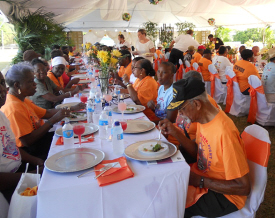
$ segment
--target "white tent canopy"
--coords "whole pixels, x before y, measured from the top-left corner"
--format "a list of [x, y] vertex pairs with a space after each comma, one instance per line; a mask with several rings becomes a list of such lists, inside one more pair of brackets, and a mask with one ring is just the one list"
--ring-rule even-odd
[[[73, 0], [44, 0], [34, 1], [30, 0], [24, 5], [33, 12], [43, 6], [45, 11], [52, 12], [57, 15], [54, 19], [59, 23], [63, 23], [67, 26], [68, 30], [77, 31], [87, 31], [97, 29], [108, 30], [112, 31], [116, 30], [121, 31], [128, 29], [129, 30], [135, 31], [142, 26], [142, 23], [149, 21], [155, 22], [161, 25], [164, 23], [173, 25], [178, 22], [182, 22], [186, 21], [191, 22], [198, 28], [208, 28], [210, 27], [207, 21], [210, 18], [215, 18], [217, 26], [231, 26], [249, 25], [258, 26], [263, 26], [267, 24], [271, 25], [275, 24], [275, 20], [273, 15], [275, 6], [275, 0], [163, 0], [156, 5], [150, 4], [148, 0], [81, 0], [77, 1]], [[0, 2], [0, 8], [5, 15], [9, 12], [9, 5], [5, 2]], [[133, 18], [128, 22], [122, 20], [122, 14], [126, 12], [130, 13]], [[22, 2], [22, 0], [15, 0], [15, 2]]]

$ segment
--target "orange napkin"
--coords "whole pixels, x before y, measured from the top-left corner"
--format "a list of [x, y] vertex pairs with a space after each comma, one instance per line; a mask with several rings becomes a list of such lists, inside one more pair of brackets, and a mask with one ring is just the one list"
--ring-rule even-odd
[[64, 145], [63, 137], [59, 137], [57, 141], [56, 140], [56, 145]]
[[[56, 145], [64, 145], [64, 141], [62, 136], [61, 137], [60, 136], [56, 142]], [[91, 142], [95, 141], [94, 140], [94, 138], [88, 138], [90, 139], [87, 139], [87, 141], [80, 142], [82, 143]], [[87, 135], [83, 136], [85, 138], [87, 138], [94, 135], [92, 134]], [[78, 144], [79, 144], [79, 142], [75, 143]]]
[[[121, 167], [116, 167], [119, 165], [117, 165], [110, 169], [101, 176], [97, 178], [98, 183], [100, 187], [112, 184], [126, 179], [130, 178], [134, 176], [134, 174], [128, 165], [125, 157], [121, 157], [113, 160], [105, 160], [103, 161], [95, 167], [95, 170], [99, 170], [106, 165], [103, 164], [116, 163], [118, 161]], [[103, 172], [97, 171], [95, 171], [95, 174], [98, 175]]]
[[37, 191], [38, 187], [36, 186], [32, 187], [34, 188], [29, 188], [29, 187], [24, 190], [20, 195], [23, 196], [32, 196], [37, 195]]

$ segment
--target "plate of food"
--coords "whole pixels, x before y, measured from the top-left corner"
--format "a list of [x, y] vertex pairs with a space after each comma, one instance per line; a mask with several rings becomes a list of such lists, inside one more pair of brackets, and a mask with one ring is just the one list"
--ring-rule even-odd
[[60, 104], [55, 107], [56, 109], [67, 108], [74, 106], [80, 103], [81, 102], [70, 102], [72, 103], [68, 103]]
[[[125, 109], [124, 114], [130, 114], [137, 113], [141, 112], [145, 110], [145, 107], [141, 105], [127, 105], [126, 110]], [[113, 108], [113, 112], [117, 113], [121, 113], [121, 112], [118, 108], [117, 106]]]
[[151, 161], [165, 159], [174, 155], [177, 151], [177, 147], [173, 144], [167, 141], [151, 140], [148, 140], [144, 141], [140, 141], [132, 144], [127, 147], [124, 152], [127, 157], [135, 160], [144, 161]]
[[82, 170], [88, 169], [98, 164], [104, 159], [105, 155], [102, 151], [95, 149], [84, 147], [80, 147], [82, 148], [77, 148], [69, 149], [59, 152], [48, 158], [45, 162], [45, 167], [49, 170], [55, 172], [64, 173], [81, 171]]
[[86, 113], [80, 112], [71, 112], [69, 117], [68, 117], [71, 122], [82, 121], [87, 120], [87, 116]]
[[151, 130], [155, 128], [155, 123], [152, 122], [147, 120], [128, 120], [127, 123], [127, 127], [124, 131], [124, 133], [129, 134], [134, 134], [146, 132]]
[[82, 79], [77, 83], [81, 84], [92, 83], [90, 82], [92, 81], [88, 80], [84, 79], [86, 80]]
[[73, 74], [72, 77], [73, 78], [85, 79], [89, 77], [86, 76], [86, 74]]
[[141, 56], [148, 57], [152, 57], [154, 55], [151, 53], [144, 53], [142, 54], [141, 55]]
[[[88, 123], [90, 124], [84, 124], [85, 126], [85, 132], [81, 135], [85, 136], [83, 135], [87, 135], [97, 132], [99, 129], [100, 128], [96, 125], [92, 123]], [[57, 136], [61, 136], [63, 135], [62, 132], [62, 128], [60, 128], [56, 130], [55, 133]], [[75, 133], [74, 136], [74, 137], [78, 137]]]

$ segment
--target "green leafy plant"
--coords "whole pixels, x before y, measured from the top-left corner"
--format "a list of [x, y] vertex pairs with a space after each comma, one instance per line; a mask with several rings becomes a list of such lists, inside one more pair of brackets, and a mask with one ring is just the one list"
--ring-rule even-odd
[[216, 28], [215, 31], [215, 37], [221, 38], [220, 39], [224, 42], [229, 42], [233, 40], [230, 34], [231, 30], [232, 31], [230, 28], [226, 28], [222, 26], [220, 26]]
[[166, 23], [165, 25], [164, 23], [162, 28], [160, 28], [159, 33], [159, 39], [162, 44], [165, 48], [169, 46], [169, 45], [173, 39], [174, 35], [174, 28], [170, 26], [166, 26]]
[[143, 23], [143, 26], [146, 31], [147, 35], [150, 39], [152, 41], [155, 43], [156, 40], [158, 35], [158, 27], [157, 29], [158, 24], [156, 23], [154, 23], [150, 21], [149, 22]]
[[182, 23], [176, 23], [178, 35], [183, 34], [185, 34], [187, 30], [192, 29], [193, 31], [195, 27], [196, 27], [193, 23], [189, 22], [184, 21], [186, 22]]

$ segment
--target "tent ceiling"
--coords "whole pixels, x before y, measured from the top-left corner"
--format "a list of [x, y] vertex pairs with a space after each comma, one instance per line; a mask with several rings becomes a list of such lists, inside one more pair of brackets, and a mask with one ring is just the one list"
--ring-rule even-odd
[[[121, 30], [126, 29], [131, 30], [135, 30], [142, 26], [142, 23], [150, 21], [160, 24], [164, 23], [173, 25], [178, 22], [182, 22], [186, 21], [194, 23], [199, 28], [209, 28], [207, 20], [213, 17], [216, 21], [216, 25], [228, 26], [249, 25], [257, 26], [255, 25], [275, 24], [275, 20], [273, 14], [273, 10], [275, 6], [275, 0], [163, 0], [157, 5], [149, 4], [148, 0], [81, 0], [77, 1], [73, 0], [30, 0], [24, 5], [32, 11], [34, 11], [43, 6], [45, 11], [52, 12], [57, 15], [54, 19], [59, 23], [63, 23], [71, 30], [82, 30], [86, 31], [90, 29], [101, 29], [112, 30], [116, 29]], [[132, 19], [128, 22], [122, 20], [121, 15], [126, 12], [132, 14]], [[0, 8], [6, 15], [8, 11], [7, 3], [1, 1]], [[20, 2], [23, 0], [14, 0]]]

